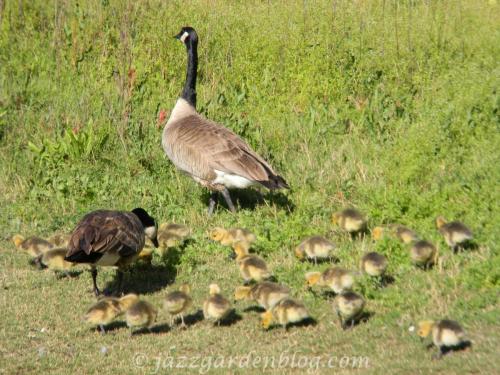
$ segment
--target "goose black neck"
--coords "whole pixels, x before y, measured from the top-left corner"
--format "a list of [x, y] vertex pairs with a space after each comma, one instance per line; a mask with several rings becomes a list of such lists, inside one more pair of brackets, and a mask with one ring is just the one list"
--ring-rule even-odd
[[198, 62], [197, 45], [197, 41], [190, 41], [188, 40], [186, 44], [187, 52], [187, 68], [186, 79], [184, 87], [181, 96], [184, 99], [196, 109], [196, 86], [197, 70]]

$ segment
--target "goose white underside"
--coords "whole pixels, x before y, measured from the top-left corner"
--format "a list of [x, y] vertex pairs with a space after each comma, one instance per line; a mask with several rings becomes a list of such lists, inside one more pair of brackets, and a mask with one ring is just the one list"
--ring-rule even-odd
[[117, 253], [105, 253], [95, 264], [98, 266], [113, 266], [117, 263], [120, 258], [119, 254]]
[[256, 182], [248, 179], [244, 177], [238, 175], [226, 173], [218, 170], [214, 170], [217, 177], [211, 182], [214, 184], [218, 184], [223, 185], [227, 188], [237, 188], [241, 189], [256, 185]]

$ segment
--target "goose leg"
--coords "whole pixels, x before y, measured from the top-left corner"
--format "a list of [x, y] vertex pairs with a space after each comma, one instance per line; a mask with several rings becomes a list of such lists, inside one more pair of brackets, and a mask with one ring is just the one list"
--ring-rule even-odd
[[117, 292], [117, 296], [119, 296], [122, 291], [122, 286], [123, 282], [124, 272], [122, 270], [118, 269], [117, 271], [118, 275], [118, 281]]
[[235, 206], [234, 205], [231, 199], [229, 192], [227, 188], [225, 188], [222, 190], [222, 194], [231, 212], [236, 212]]
[[217, 192], [213, 192], [210, 197], [209, 202], [208, 212], [208, 216], [211, 216], [213, 213], [215, 206], [217, 202], [217, 198], [218, 198]]
[[91, 272], [93, 283], [93, 291], [96, 297], [98, 297], [101, 293], [97, 286], [96, 277], [97, 279], [97, 269], [92, 267]]

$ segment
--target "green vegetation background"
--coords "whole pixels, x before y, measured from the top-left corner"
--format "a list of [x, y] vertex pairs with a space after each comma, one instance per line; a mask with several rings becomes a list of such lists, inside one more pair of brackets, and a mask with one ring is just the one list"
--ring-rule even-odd
[[[70, 368], [89, 373], [149, 372], [154, 369], [152, 358], [173, 349], [178, 354], [242, 355], [251, 350], [266, 353], [294, 350], [312, 355], [369, 356], [371, 372], [498, 372], [499, 261], [500, 101], [500, 4], [493, 0], [445, 1], [198, 1], [40, 1], [0, 1], [0, 278], [2, 314], [0, 321], [0, 373], [65, 372]], [[130, 276], [128, 288], [146, 293], [159, 307], [169, 281], [192, 283], [199, 306], [211, 281], [217, 281], [228, 296], [241, 281], [225, 250], [207, 240], [207, 230], [217, 225], [248, 227], [259, 236], [256, 251], [266, 258], [279, 280], [292, 286], [320, 323], [313, 327], [297, 328], [287, 335], [279, 330], [261, 331], [256, 313], [240, 312], [244, 319], [219, 331], [201, 324], [186, 330], [129, 338], [126, 329], [118, 329], [103, 338], [82, 325], [79, 318], [93, 299], [87, 272], [72, 280], [59, 280], [50, 272], [39, 272], [28, 266], [26, 256], [15, 251], [9, 237], [16, 233], [47, 236], [56, 231], [70, 231], [84, 213], [99, 208], [130, 209], [143, 206], [161, 221], [184, 222], [194, 229], [193, 239], [170, 260], [154, 259], [154, 269]], [[206, 218], [207, 193], [176, 171], [161, 150], [162, 110], [168, 115], [182, 87], [185, 73], [185, 50], [172, 36], [189, 23], [200, 35], [199, 112], [239, 133], [287, 179], [292, 190], [263, 200], [251, 192], [234, 195], [243, 208], [234, 216], [221, 206], [212, 219]], [[326, 234], [338, 244], [341, 264], [355, 269], [362, 253], [370, 248], [387, 254], [395, 283], [382, 291], [363, 279], [356, 289], [365, 295], [373, 317], [347, 334], [338, 330], [328, 302], [303, 289], [303, 273], [316, 267], [293, 260], [292, 248], [304, 235]], [[352, 242], [332, 229], [329, 223], [331, 212], [352, 204], [368, 214], [371, 226], [394, 222], [406, 224], [440, 245], [444, 269], [422, 272], [410, 266], [406, 248], [388, 238], [375, 244], [368, 239]], [[475, 343], [472, 352], [453, 355], [440, 362], [431, 362], [422, 344], [407, 331], [417, 319], [446, 317], [461, 321]], [[453, 257], [435, 231], [434, 218], [439, 214], [464, 221], [474, 230], [478, 250]], [[135, 369], [131, 358], [137, 351], [149, 354], [148, 368]], [[101, 272], [100, 283], [113, 280], [114, 271]], [[102, 345], [109, 349], [107, 356], [100, 353]]]

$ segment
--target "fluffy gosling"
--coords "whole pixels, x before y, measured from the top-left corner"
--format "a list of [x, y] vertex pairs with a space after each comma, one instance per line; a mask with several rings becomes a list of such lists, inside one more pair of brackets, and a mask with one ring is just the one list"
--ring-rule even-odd
[[83, 317], [84, 321], [94, 326], [98, 326], [102, 334], [106, 333], [105, 326], [111, 323], [116, 318], [129, 308], [131, 304], [137, 301], [138, 297], [132, 293], [119, 299], [117, 298], [109, 297], [103, 298], [91, 306]]
[[437, 252], [436, 248], [433, 244], [428, 241], [424, 240], [420, 240], [415, 242], [410, 249], [410, 256], [413, 263], [414, 264], [419, 267], [427, 268], [431, 267], [435, 264], [437, 256]]
[[48, 241], [44, 239], [39, 237], [33, 236], [26, 238], [19, 234], [17, 234], [12, 237], [12, 240], [16, 248], [27, 253], [32, 257], [36, 257], [53, 248], [54, 248], [54, 245]]
[[137, 261], [141, 262], [144, 264], [151, 265], [153, 257], [154, 249], [149, 247], [145, 247], [145, 249], [144, 247], [138, 255], [137, 260]]
[[75, 264], [64, 259], [67, 252], [67, 248], [57, 248], [49, 250], [35, 258], [33, 263], [38, 265], [41, 268], [47, 268], [56, 272], [61, 272], [68, 275], [68, 272]]
[[71, 235], [69, 234], [65, 234], [57, 233], [50, 236], [47, 240], [47, 241], [58, 247], [68, 247], [69, 241], [71, 237]]
[[354, 278], [352, 272], [349, 271], [340, 267], [334, 267], [326, 269], [324, 272], [308, 272], [305, 276], [307, 285], [311, 287], [314, 285], [329, 287], [334, 293], [339, 294], [352, 289], [354, 282]]
[[191, 232], [190, 228], [187, 226], [182, 224], [170, 223], [161, 223], [159, 227], [159, 232], [166, 232], [179, 237], [180, 238], [185, 238], [189, 236]]
[[246, 245], [241, 242], [234, 243], [234, 250], [236, 254], [236, 262], [239, 267], [241, 276], [246, 284], [253, 280], [259, 282], [268, 279], [272, 276], [271, 272], [268, 269], [266, 262], [261, 258], [255, 255], [248, 254], [246, 247]]
[[190, 286], [187, 284], [182, 284], [177, 291], [170, 292], [165, 298], [163, 302], [163, 306], [165, 311], [171, 315], [170, 327], [174, 326], [174, 321], [177, 317], [181, 317], [181, 327], [185, 327], [184, 314], [189, 308], [192, 304], [192, 299], [189, 295], [190, 291]]
[[162, 223], [158, 230], [158, 239], [159, 245], [157, 250], [160, 255], [164, 256], [169, 249], [181, 245], [186, 238], [190, 235], [190, 229], [186, 226], [181, 224], [169, 223]]
[[273, 282], [266, 281], [250, 286], [241, 286], [236, 288], [234, 295], [235, 300], [252, 300], [257, 302], [260, 306], [266, 310], [270, 310], [278, 303], [282, 300], [289, 297], [290, 293], [290, 289], [286, 286], [275, 283]]
[[361, 316], [365, 305], [365, 301], [363, 297], [351, 291], [342, 293], [336, 296], [333, 303], [333, 308], [337, 315], [339, 319], [340, 324], [343, 329], [346, 329], [349, 322], [351, 323], [351, 327]]
[[[400, 225], [394, 225], [389, 226], [390, 234], [405, 244], [409, 244], [414, 242], [419, 239], [418, 234], [414, 231], [404, 226]], [[388, 228], [377, 226], [372, 231], [372, 238], [375, 240], [380, 240], [388, 230]]]
[[151, 333], [151, 328], [155, 322], [157, 315], [157, 310], [153, 305], [146, 301], [142, 300], [139, 300], [129, 306], [125, 313], [125, 317], [127, 325], [130, 330], [132, 336], [134, 327], [138, 329], [147, 328]]
[[439, 360], [447, 351], [461, 347], [467, 343], [465, 332], [458, 322], [451, 320], [444, 320], [434, 321], [428, 320], [430, 321], [422, 321], [418, 323], [418, 329], [417, 333], [422, 339], [428, 336], [432, 333], [433, 344], [440, 350], [436, 356]]
[[209, 236], [212, 240], [220, 243], [225, 246], [233, 246], [236, 242], [245, 243], [249, 246], [256, 241], [256, 237], [253, 233], [246, 229], [242, 228], [237, 228], [225, 229], [220, 227], [216, 227], [211, 231]]
[[309, 259], [307, 260], [313, 260], [316, 264], [318, 260], [322, 260], [327, 259], [331, 256], [331, 252], [334, 250], [335, 246], [332, 242], [321, 236], [312, 236], [302, 241], [295, 249], [295, 254], [300, 260]]
[[231, 304], [221, 293], [219, 286], [216, 284], [211, 284], [209, 287], [209, 297], [204, 301], [203, 306], [203, 314], [205, 319], [210, 320], [217, 323], [218, 326], [228, 315], [231, 311]]
[[267, 311], [261, 315], [263, 329], [268, 329], [274, 320], [286, 330], [288, 330], [289, 324], [298, 323], [310, 317], [309, 313], [305, 307], [301, 302], [288, 298], [282, 300], [278, 303], [271, 309]]
[[357, 210], [353, 208], [347, 208], [343, 210], [335, 213], [334, 213], [331, 220], [333, 225], [338, 225], [342, 230], [346, 231], [351, 234], [354, 234], [362, 231], [366, 229], [367, 220], [363, 214]]
[[374, 277], [378, 277], [383, 276], [387, 268], [388, 263], [387, 258], [383, 255], [379, 253], [375, 252], [369, 252], [362, 257], [360, 266], [362, 271], [370, 276]]
[[436, 217], [436, 225], [439, 231], [443, 236], [447, 244], [453, 251], [455, 253], [466, 243], [472, 239], [473, 235], [470, 229], [461, 222], [457, 221], [447, 222], [442, 216]]

